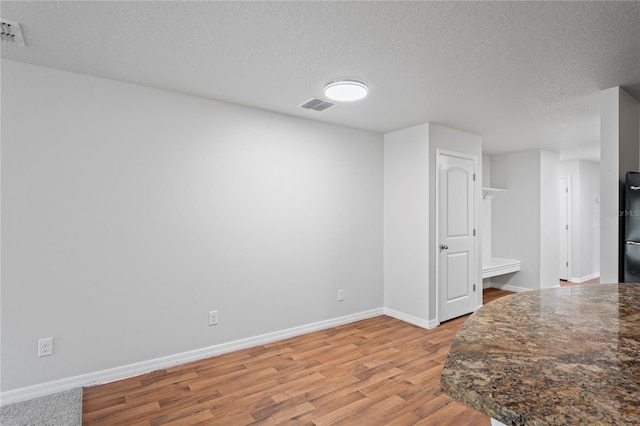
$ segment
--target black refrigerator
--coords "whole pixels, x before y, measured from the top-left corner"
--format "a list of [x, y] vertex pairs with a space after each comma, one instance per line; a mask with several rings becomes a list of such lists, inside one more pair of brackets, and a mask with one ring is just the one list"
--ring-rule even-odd
[[624, 230], [623, 277], [623, 282], [630, 283], [640, 283], [640, 172], [627, 172], [624, 193], [625, 204], [624, 217]]

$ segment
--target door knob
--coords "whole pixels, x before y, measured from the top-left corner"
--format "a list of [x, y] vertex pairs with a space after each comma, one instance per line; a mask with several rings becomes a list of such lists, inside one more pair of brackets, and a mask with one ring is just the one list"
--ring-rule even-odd
[[448, 249], [448, 245], [442, 245], [440, 246], [441, 250], [446, 250]]

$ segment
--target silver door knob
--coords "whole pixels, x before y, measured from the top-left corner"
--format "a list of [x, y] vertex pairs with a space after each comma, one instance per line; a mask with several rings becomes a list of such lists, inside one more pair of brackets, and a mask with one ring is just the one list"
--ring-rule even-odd
[[446, 250], [448, 249], [448, 245], [442, 245], [440, 246], [441, 250]]

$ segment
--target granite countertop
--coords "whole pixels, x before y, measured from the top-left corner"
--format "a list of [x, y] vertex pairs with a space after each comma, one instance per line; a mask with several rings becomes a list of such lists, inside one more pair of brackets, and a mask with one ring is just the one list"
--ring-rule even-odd
[[539, 290], [507, 296], [487, 304], [472, 315], [461, 328], [452, 345], [441, 379], [442, 392], [507, 425], [549, 425], [640, 424], [640, 285], [626, 284], [604, 284]]

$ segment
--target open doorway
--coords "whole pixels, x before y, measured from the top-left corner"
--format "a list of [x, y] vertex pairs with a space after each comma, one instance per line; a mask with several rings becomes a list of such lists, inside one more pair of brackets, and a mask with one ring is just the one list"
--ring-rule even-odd
[[570, 177], [560, 177], [559, 182], [559, 218], [558, 222], [559, 226], [559, 279], [562, 281], [568, 281], [571, 276], [570, 270], [571, 248], [571, 240], [569, 232], [571, 219], [570, 209], [571, 207], [570, 198]]
[[600, 277], [600, 164], [584, 160], [567, 160], [559, 162], [559, 177], [558, 186], [559, 206], [558, 237], [559, 247], [558, 265], [560, 284], [565, 283], [580, 284], [590, 282]]

